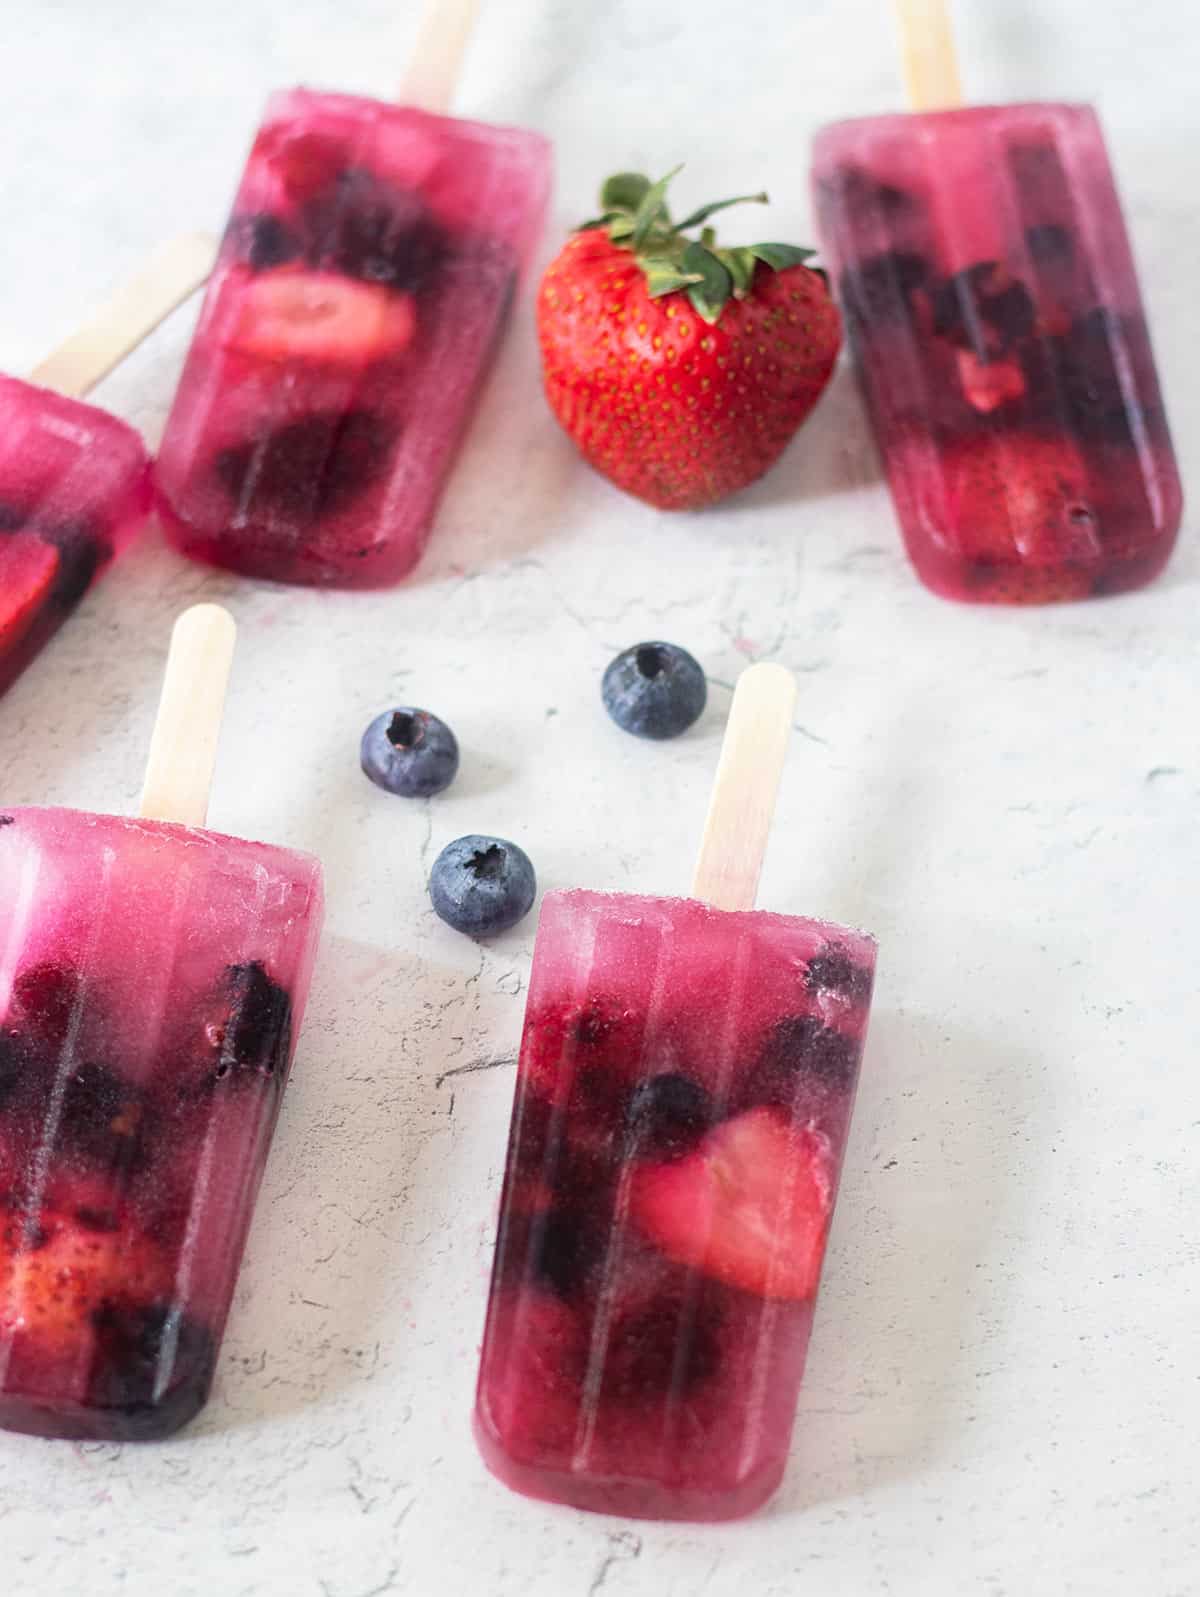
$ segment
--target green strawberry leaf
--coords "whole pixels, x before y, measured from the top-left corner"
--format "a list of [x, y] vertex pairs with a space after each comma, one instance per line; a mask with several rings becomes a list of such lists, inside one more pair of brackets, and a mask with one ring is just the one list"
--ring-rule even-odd
[[731, 247], [719, 251], [719, 258], [729, 271], [733, 281], [733, 293], [735, 298], [744, 298], [750, 291], [757, 262], [753, 251], [747, 248], [737, 248]]
[[681, 264], [684, 272], [695, 275], [698, 280], [687, 290], [689, 299], [697, 313], [709, 324], [716, 323], [733, 290], [733, 278], [729, 269], [708, 249], [700, 243], [691, 242], [683, 253]]
[[668, 258], [639, 256], [636, 261], [645, 275], [649, 298], [656, 298], [690, 287], [703, 281], [699, 273], [684, 271]]
[[606, 211], [598, 216], [589, 219], [577, 225], [575, 231], [583, 231], [610, 226], [620, 218], [623, 213], [615, 211]]
[[608, 226], [609, 237], [617, 244], [632, 237], [635, 227], [634, 217], [627, 213], [620, 213]]
[[600, 202], [606, 212], [622, 210], [636, 212], [651, 187], [650, 181], [644, 174], [623, 172], [609, 177], [601, 188]]
[[780, 271], [792, 266], [804, 263], [816, 254], [816, 250], [779, 243], [764, 243], [749, 246], [750, 253], [773, 270]]
[[678, 229], [683, 230], [700, 224], [719, 211], [744, 203], [769, 203], [768, 195], [763, 191], [756, 194], [741, 196], [703, 205], [693, 212], [677, 225]]
[[679, 165], [647, 189], [636, 211], [632, 240], [635, 250], [641, 250], [659, 222], [664, 222], [669, 226], [669, 215], [665, 202], [665, 194], [670, 182], [683, 168]]

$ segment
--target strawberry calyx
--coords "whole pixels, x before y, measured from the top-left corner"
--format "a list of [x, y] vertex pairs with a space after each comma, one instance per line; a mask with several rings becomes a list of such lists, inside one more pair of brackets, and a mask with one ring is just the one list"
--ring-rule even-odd
[[[656, 182], [639, 173], [618, 173], [606, 180], [600, 192], [601, 214], [581, 226], [580, 231], [603, 228], [615, 246], [632, 252], [644, 274], [651, 299], [682, 291], [705, 323], [716, 324], [729, 300], [748, 297], [759, 263], [776, 272], [807, 262], [816, 251], [774, 241], [746, 246], [719, 246], [714, 229], [706, 225], [711, 215], [740, 203], [769, 203], [765, 191], [704, 204], [678, 222], [672, 220], [666, 201], [667, 187], [682, 168], [677, 167]], [[701, 229], [699, 238], [689, 237], [689, 230]]]

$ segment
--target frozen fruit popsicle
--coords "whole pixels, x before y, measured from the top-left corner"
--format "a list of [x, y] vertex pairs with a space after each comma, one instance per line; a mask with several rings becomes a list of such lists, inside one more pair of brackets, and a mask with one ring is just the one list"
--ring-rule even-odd
[[572, 891], [548, 894], [539, 927], [521, 1050], [475, 1414], [475, 1433], [486, 1463], [506, 1484], [529, 1495], [600, 1511], [666, 1519], [722, 1520], [750, 1512], [771, 1496], [784, 1470], [868, 1017], [876, 951], [870, 937], [816, 920], [756, 911], [752, 907], [794, 701], [794, 681], [781, 667], [759, 664], [739, 681], [692, 899]]
[[0, 693], [4, 692], [51, 637], [103, 571], [140, 531], [150, 507], [149, 459], [142, 439], [132, 427], [79, 399], [156, 327], [163, 317], [198, 286], [212, 266], [213, 242], [200, 234], [171, 240], [97, 317], [48, 358], [25, 381], [0, 375]]
[[188, 1421], [206, 1401], [248, 1227], [306, 1000], [321, 921], [321, 867], [306, 855], [201, 829], [234, 628], [216, 606], [199, 606], [177, 623], [141, 815], [131, 818], [59, 809], [15, 808], [0, 812], [0, 1426], [47, 1436], [134, 1440], [166, 1436]]
[[548, 193], [551, 151], [539, 134], [443, 116], [472, 6], [445, 0], [433, 10], [403, 106], [296, 88], [273, 96], [251, 152], [156, 464], [157, 489], [169, 535], [185, 553], [253, 575], [298, 583], [377, 587], [402, 579], [421, 555], [438, 500], [504, 323], [519, 271], [536, 239]]
[[938, 594], [963, 600], [1037, 602], [1116, 592], [1146, 584], [1161, 570], [1173, 546], [1181, 515], [1181, 489], [1131, 252], [1099, 121], [1089, 106], [1050, 103], [962, 108], [947, 16], [940, 0], [903, 0], [912, 112], [835, 123], [817, 136], [814, 163], [816, 201], [825, 247], [835, 271], [863, 389], [910, 557], [923, 581]]

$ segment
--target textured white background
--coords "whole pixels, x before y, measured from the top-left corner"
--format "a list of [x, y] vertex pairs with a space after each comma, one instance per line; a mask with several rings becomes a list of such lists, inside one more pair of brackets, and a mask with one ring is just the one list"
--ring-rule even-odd
[[[243, 626], [212, 823], [321, 854], [331, 895], [324, 953], [210, 1408], [181, 1439], [157, 1447], [73, 1446], [0, 1435], [0, 1585], [6, 1595], [333, 1597], [474, 1592], [488, 1597], [791, 1596], [1190, 1597], [1200, 1590], [1196, 1510], [1198, 1218], [1198, 564], [1193, 515], [1166, 576], [1142, 595], [1049, 612], [982, 612], [934, 600], [909, 575], [846, 370], [777, 471], [720, 513], [671, 520], [620, 496], [580, 465], [539, 401], [527, 293], [415, 582], [375, 597], [272, 590], [189, 566], [148, 537], [0, 705], [3, 800], [120, 809], [135, 798], [170, 618], [200, 596], [227, 601]], [[523, 842], [547, 885], [683, 890], [735, 672], [764, 656], [799, 672], [802, 705], [762, 902], [866, 925], [882, 943], [877, 1006], [789, 1475], [770, 1511], [742, 1525], [703, 1529], [624, 1524], [543, 1507], [507, 1494], [477, 1462], [467, 1426], [533, 920], [482, 951], [433, 919], [423, 888], [428, 861], [455, 834], [490, 829]], [[417, 20], [404, 0], [10, 1], [0, 22], [0, 365], [19, 371], [64, 334], [168, 231], [221, 223], [263, 97], [293, 80], [389, 95]], [[463, 110], [542, 127], [558, 147], [559, 195], [547, 251], [608, 169], [690, 162], [679, 191], [689, 200], [768, 185], [777, 237], [809, 236], [808, 140], [823, 119], [897, 106], [899, 82], [885, 1], [491, 0], [461, 87]], [[1094, 97], [1104, 113], [1139, 258], [1185, 476], [1200, 461], [1196, 59], [1200, 26], [1185, 0], [968, 0], [959, 16], [969, 84], [978, 98]], [[712, 673], [711, 709], [690, 736], [662, 748], [624, 738], [602, 715], [597, 681], [612, 650], [649, 635], [684, 642]], [[462, 779], [434, 804], [407, 804], [373, 789], [357, 771], [357, 736], [370, 715], [399, 699], [434, 707], [460, 733]], [[99, 395], [155, 435], [190, 331], [183, 313]]]

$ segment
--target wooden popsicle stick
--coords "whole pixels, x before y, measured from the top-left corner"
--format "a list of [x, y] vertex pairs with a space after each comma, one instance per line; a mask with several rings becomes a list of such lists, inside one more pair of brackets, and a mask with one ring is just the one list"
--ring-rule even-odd
[[479, 0], [429, 0], [398, 98], [399, 103], [436, 113], [445, 113], [451, 105], [461, 72], [461, 65], [478, 16]]
[[903, 68], [909, 104], [913, 111], [950, 109], [961, 106], [964, 102], [948, 0], [895, 0], [900, 25]]
[[214, 266], [218, 240], [204, 232], [176, 236], [157, 249], [143, 269], [124, 285], [90, 323], [76, 332], [28, 374], [30, 381], [71, 398], [82, 398], [209, 277]]
[[795, 676], [782, 666], [761, 662], [744, 670], [736, 685], [692, 885], [692, 896], [724, 910], [753, 909], [776, 802], [785, 757], [791, 736], [796, 694]]
[[230, 612], [212, 603], [194, 605], [179, 616], [173, 628], [159, 708], [153, 733], [139, 813], [143, 817], [194, 826], [205, 824], [226, 692], [237, 630]]

